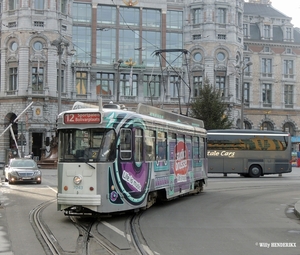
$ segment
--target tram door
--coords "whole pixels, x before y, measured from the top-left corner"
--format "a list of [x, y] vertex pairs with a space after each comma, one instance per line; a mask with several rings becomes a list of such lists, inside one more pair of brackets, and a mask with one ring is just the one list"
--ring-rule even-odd
[[32, 133], [32, 151], [35, 157], [36, 155], [40, 161], [41, 158], [41, 149], [43, 146], [43, 133]]

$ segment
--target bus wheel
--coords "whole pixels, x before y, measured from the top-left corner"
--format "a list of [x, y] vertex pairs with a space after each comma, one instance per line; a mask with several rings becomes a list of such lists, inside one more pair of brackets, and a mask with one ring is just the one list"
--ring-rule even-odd
[[250, 167], [249, 172], [250, 177], [252, 177], [257, 178], [261, 176], [261, 169], [258, 165], [254, 165]]

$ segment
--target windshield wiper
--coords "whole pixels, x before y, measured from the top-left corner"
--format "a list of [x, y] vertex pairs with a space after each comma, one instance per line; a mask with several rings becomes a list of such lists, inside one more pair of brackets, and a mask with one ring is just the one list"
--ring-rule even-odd
[[85, 162], [85, 163], [94, 169], [95, 169], [95, 167], [86, 161]]

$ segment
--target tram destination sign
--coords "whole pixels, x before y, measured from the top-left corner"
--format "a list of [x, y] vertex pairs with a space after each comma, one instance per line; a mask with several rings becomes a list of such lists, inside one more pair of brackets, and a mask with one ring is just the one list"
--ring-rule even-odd
[[98, 113], [68, 113], [64, 114], [64, 123], [67, 124], [97, 124], [101, 123], [101, 115], [98, 111]]

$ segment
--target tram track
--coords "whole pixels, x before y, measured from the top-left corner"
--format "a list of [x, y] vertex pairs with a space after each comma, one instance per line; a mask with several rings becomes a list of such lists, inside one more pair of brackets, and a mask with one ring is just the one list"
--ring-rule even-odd
[[32, 226], [35, 231], [37, 236], [47, 255], [62, 255], [63, 253], [62, 249], [53, 235], [46, 224], [43, 222], [42, 217], [42, 211], [52, 203], [57, 200], [55, 199], [44, 202], [33, 209], [30, 213], [30, 222]]
[[78, 231], [78, 237], [76, 245], [73, 251], [67, 251], [63, 250], [62, 246], [53, 234], [51, 230], [43, 219], [43, 211], [57, 199], [53, 199], [45, 202], [32, 209], [29, 215], [30, 217], [30, 222], [44, 250], [46, 255], [92, 255], [96, 254], [107, 255], [152, 255], [154, 254], [147, 245], [147, 243], [141, 231], [139, 222], [143, 212], [128, 215], [126, 222], [126, 233], [124, 234], [127, 238], [130, 244], [130, 248], [121, 251], [109, 240], [102, 235], [98, 230], [98, 225], [102, 222], [101, 217], [85, 217], [83, 218], [75, 216], [69, 216], [70, 224], [74, 224]]

